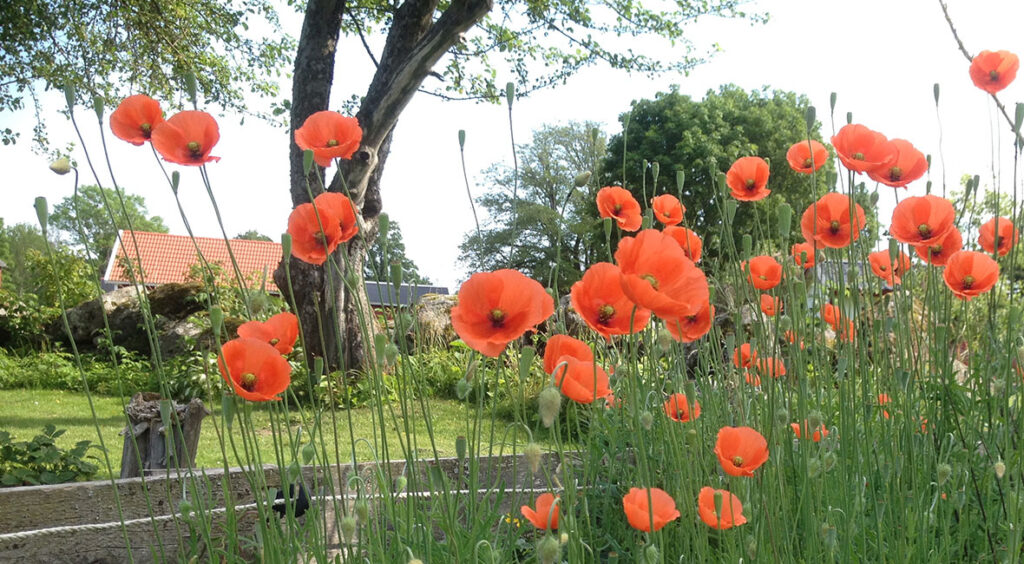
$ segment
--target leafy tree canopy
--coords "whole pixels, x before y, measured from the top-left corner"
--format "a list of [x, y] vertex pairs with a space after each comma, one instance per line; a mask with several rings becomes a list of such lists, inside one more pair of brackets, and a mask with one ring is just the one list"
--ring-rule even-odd
[[39, 229], [29, 223], [21, 223], [5, 226], [0, 219], [0, 257], [7, 265], [3, 273], [3, 287], [17, 294], [33, 293], [37, 291], [36, 281], [28, 266], [30, 254], [45, 255], [46, 241]]
[[[121, 193], [121, 199], [115, 190], [101, 188], [94, 185], [85, 185], [78, 188], [77, 200], [74, 195], [65, 198], [53, 208], [49, 218], [51, 228], [57, 231], [61, 239], [76, 248], [84, 250], [87, 245], [95, 268], [100, 271], [106, 266], [119, 230], [132, 228], [137, 231], [168, 233], [168, 229], [160, 216], [149, 216], [144, 197], [138, 195]], [[112, 221], [108, 209], [114, 215]]]
[[[77, 91], [78, 102], [90, 105], [97, 96], [112, 105], [128, 94], [143, 92], [165, 101], [180, 99], [185, 75], [193, 74], [206, 101], [237, 112], [247, 112], [246, 95], [276, 96], [282, 67], [293, 55], [294, 41], [280, 31], [273, 1], [265, 0], [162, 0], [156, 3], [144, 0], [7, 0], [0, 3], [0, 77], [0, 112], [19, 110], [31, 99], [39, 115], [41, 90], [71, 86]], [[43, 145], [47, 142], [44, 123], [37, 122], [33, 140]], [[8, 128], [0, 132], [4, 144], [14, 143], [21, 133]]]
[[249, 230], [244, 232], [236, 235], [235, 239], [245, 240], [260, 241], [272, 242], [274, 240], [269, 237], [265, 235], [254, 229]]
[[[766, 235], [774, 235], [778, 210], [781, 204], [789, 203], [794, 210], [791, 240], [802, 240], [799, 228], [799, 216], [814, 199], [812, 194], [822, 194], [834, 172], [832, 160], [815, 176], [818, 188], [812, 189], [811, 176], [792, 171], [785, 160], [786, 151], [794, 143], [807, 138], [806, 111], [809, 104], [807, 97], [790, 92], [761, 90], [748, 92], [734, 85], [724, 85], [717, 91], [710, 90], [702, 101], [680, 94], [676, 87], [651, 99], [634, 101], [631, 110], [619, 116], [626, 132], [611, 137], [601, 183], [625, 185], [644, 205], [655, 195], [669, 193], [678, 196], [686, 209], [686, 224], [704, 239], [705, 256], [714, 260], [723, 241], [719, 237], [723, 211], [716, 176], [727, 171], [737, 157], [759, 156], [769, 161], [771, 171], [768, 187], [773, 191], [768, 199], [752, 203], [739, 203], [731, 232], [738, 247], [743, 234], [751, 234], [754, 241], [767, 240]], [[644, 161], [659, 164], [660, 170], [657, 186], [653, 186], [652, 167], [644, 168]], [[810, 132], [811, 138], [822, 141], [816, 122]], [[677, 185], [677, 170], [685, 174], [683, 186]]]
[[391, 264], [400, 263], [403, 275], [403, 283], [427, 285], [432, 284], [429, 279], [421, 275], [415, 262], [406, 255], [406, 251], [400, 226], [397, 221], [390, 221], [386, 238], [379, 236], [368, 250], [363, 275], [369, 280], [390, 280]]

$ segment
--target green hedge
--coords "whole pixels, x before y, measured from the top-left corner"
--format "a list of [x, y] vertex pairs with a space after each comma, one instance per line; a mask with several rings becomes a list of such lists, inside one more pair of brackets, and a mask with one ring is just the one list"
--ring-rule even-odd
[[[0, 389], [43, 389], [77, 391], [84, 391], [83, 381], [73, 355], [66, 352], [32, 352], [16, 355], [0, 348]], [[82, 365], [90, 390], [94, 393], [105, 395], [119, 395], [118, 372], [126, 395], [139, 391], [148, 391], [152, 387], [149, 363], [132, 357], [123, 358], [117, 371], [108, 357], [101, 358], [90, 355], [82, 355]]]

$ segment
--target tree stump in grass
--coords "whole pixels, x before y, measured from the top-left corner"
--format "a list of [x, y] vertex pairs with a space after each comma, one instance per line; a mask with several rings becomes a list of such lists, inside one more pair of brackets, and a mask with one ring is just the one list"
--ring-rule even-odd
[[170, 400], [161, 399], [158, 393], [135, 393], [125, 410], [130, 423], [120, 432], [124, 437], [120, 478], [138, 477], [167, 471], [173, 468], [189, 468], [194, 466], [203, 417], [210, 414], [199, 398], [194, 398], [187, 404], [178, 404]]

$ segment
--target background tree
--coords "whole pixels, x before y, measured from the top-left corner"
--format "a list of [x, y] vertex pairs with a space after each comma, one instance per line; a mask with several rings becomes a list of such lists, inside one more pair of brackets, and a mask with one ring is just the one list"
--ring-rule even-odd
[[[413, 260], [406, 255], [406, 250], [400, 226], [397, 221], [390, 221], [386, 238], [377, 238], [373, 243], [368, 251], [363, 274], [368, 280], [390, 280], [390, 264], [397, 262], [401, 265], [403, 276], [403, 283], [408, 284], [430, 285], [431, 281], [419, 273], [418, 267]], [[385, 241], [387, 249], [385, 254]]]
[[[21, 110], [29, 97], [40, 115], [40, 91], [71, 85], [77, 93], [78, 102], [91, 106], [97, 96], [111, 104], [129, 94], [143, 92], [169, 103], [180, 99], [185, 75], [192, 74], [205, 100], [236, 112], [253, 113], [246, 96], [277, 96], [280, 71], [293, 54], [294, 40], [280, 31], [274, 5], [270, 0], [163, 0], [157, 3], [144, 0], [6, 0], [0, 3], [0, 20], [3, 24], [0, 48], [0, 112]], [[0, 131], [0, 137], [5, 145], [15, 142], [21, 133], [8, 128]], [[37, 119], [33, 137], [38, 143], [46, 144], [45, 124]]]
[[46, 241], [38, 228], [28, 223], [20, 223], [5, 227], [0, 219], [0, 259], [8, 265], [3, 274], [3, 288], [18, 295], [33, 293], [38, 289], [33, 273], [28, 267], [30, 253], [45, 255]]
[[[59, 235], [61, 240], [80, 250], [84, 249], [86, 242], [93, 257], [91, 264], [99, 272], [106, 268], [118, 231], [131, 227], [137, 231], [167, 233], [168, 229], [160, 216], [149, 216], [144, 197], [139, 195], [122, 193], [124, 208], [121, 207], [117, 192], [113, 189], [106, 189], [93, 185], [79, 186], [77, 199], [73, 196], [64, 197], [54, 208], [50, 215], [50, 225]], [[108, 202], [114, 216], [114, 223], [112, 224], [103, 200]]]
[[[596, 5], [581, 0], [558, 3], [509, 0], [496, 4], [491, 0], [409, 0], [393, 3], [349, 3], [342, 0], [312, 0], [307, 4], [293, 72], [290, 112], [292, 134], [311, 114], [329, 107], [339, 35], [381, 33], [387, 37], [379, 54], [362, 42], [377, 69], [355, 113], [363, 130], [362, 145], [328, 185], [330, 191], [341, 191], [345, 185], [363, 219], [361, 232], [337, 251], [336, 263], [348, 265], [356, 278], [351, 285], [326, 279], [334, 273], [290, 258], [296, 310], [307, 328], [317, 329], [322, 310], [332, 316], [323, 324], [325, 335], [307, 335], [308, 355], [324, 357], [329, 365], [358, 370], [373, 355], [361, 332], [359, 319], [373, 320], [364, 295], [350, 295], [345, 288], [364, 294], [361, 278], [365, 254], [376, 234], [377, 217], [381, 211], [380, 178], [390, 150], [392, 132], [402, 111], [429, 75], [439, 78], [441, 86], [433, 93], [449, 99], [500, 100], [498, 76], [512, 76], [520, 94], [561, 82], [585, 66], [604, 63], [612, 67], [654, 74], [688, 69], [704, 60], [684, 34], [687, 25], [701, 16], [748, 17], [737, 0], [679, 0], [664, 11], [650, 8], [638, 0], [614, 0]], [[290, 142], [290, 192], [294, 206], [309, 201], [307, 186], [318, 186], [324, 170], [315, 168], [307, 173], [299, 147]], [[664, 43], [645, 42], [657, 56], [642, 55], [638, 43], [627, 38], [660, 35]], [[274, 273], [279, 287], [286, 287], [283, 266]], [[671, 59], [663, 61], [661, 53], [671, 53]]]
[[532, 143], [517, 147], [520, 171], [517, 185], [514, 169], [501, 164], [492, 165], [486, 172], [487, 183], [495, 188], [478, 198], [477, 202], [488, 213], [482, 231], [467, 234], [461, 246], [460, 261], [472, 270], [518, 269], [546, 286], [566, 290], [581, 277], [583, 269], [595, 259], [589, 235], [599, 224], [596, 214], [588, 215], [598, 187], [593, 181], [577, 188], [574, 181], [584, 172], [597, 172], [605, 155], [606, 138], [596, 123], [572, 123], [563, 126], [549, 124], [534, 132]]
[[249, 230], [235, 236], [235, 239], [246, 240], [259, 241], [272, 242], [273, 239], [265, 235], [254, 229]]
[[[801, 240], [799, 216], [814, 199], [813, 194], [822, 194], [835, 168], [831, 161], [815, 175], [818, 188], [812, 189], [810, 176], [793, 172], [784, 157], [790, 145], [807, 137], [806, 112], [809, 103], [805, 96], [790, 92], [761, 90], [747, 92], [734, 85], [724, 85], [717, 91], [709, 90], [702, 101], [679, 93], [676, 87], [651, 99], [634, 101], [630, 111], [621, 115], [620, 120], [629, 130], [610, 139], [602, 184], [620, 184], [631, 190], [644, 205], [655, 195], [669, 193], [677, 196], [686, 207], [685, 224], [704, 239], [704, 255], [709, 262], [717, 257], [723, 241], [719, 239], [723, 208], [715, 201], [720, 195], [715, 176], [726, 171], [738, 157], [759, 156], [769, 161], [771, 170], [768, 186], [773, 194], [761, 202], [739, 204], [733, 224], [732, 234], [738, 247], [743, 234], [751, 234], [755, 241], [767, 239], [757, 233], [776, 224], [778, 207], [785, 202], [794, 208], [792, 240]], [[643, 160], [660, 163], [658, 186], [653, 186], [650, 169], [644, 170]], [[682, 190], [675, 184], [678, 169], [686, 173]], [[816, 123], [810, 134], [813, 139], [822, 140]], [[646, 176], [646, 194], [640, 193]], [[596, 205], [592, 204], [592, 213], [596, 215]]]

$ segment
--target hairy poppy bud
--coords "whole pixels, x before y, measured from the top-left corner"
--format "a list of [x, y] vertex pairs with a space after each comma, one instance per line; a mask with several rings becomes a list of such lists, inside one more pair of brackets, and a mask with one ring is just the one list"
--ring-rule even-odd
[[540, 394], [538, 400], [538, 408], [542, 423], [545, 427], [550, 428], [554, 421], [558, 416], [560, 409], [561, 395], [557, 388], [551, 387], [546, 387]]
[[748, 535], [745, 540], [745, 547], [748, 557], [752, 560], [756, 559], [758, 545], [756, 539], [752, 535]]
[[656, 545], [651, 544], [647, 547], [644, 552], [645, 559], [647, 564], [656, 564], [660, 559], [660, 553]]
[[542, 453], [540, 446], [533, 442], [529, 442], [524, 449], [524, 456], [532, 473], [535, 474], [539, 472]]
[[790, 418], [788, 410], [783, 407], [776, 410], [775, 414], [775, 418], [776, 424], [780, 425], [780, 426], [788, 424]]
[[575, 177], [573, 182], [575, 187], [582, 187], [586, 186], [589, 182], [592, 176], [592, 171], [585, 171], [580, 173]]
[[819, 476], [822, 468], [822, 464], [820, 460], [816, 458], [812, 458], [808, 461], [807, 472], [809, 478], [815, 478]]
[[178, 509], [179, 513], [183, 516], [187, 516], [191, 513], [192, 509], [192, 504], [187, 500], [183, 500], [178, 504]]
[[642, 427], [646, 430], [650, 430], [653, 424], [653, 416], [650, 412], [645, 410], [640, 417], [640, 423]]
[[456, 437], [455, 445], [457, 458], [462, 459], [466, 457], [467, 444], [467, 440], [465, 436], [459, 436]]
[[347, 542], [351, 542], [355, 535], [357, 524], [356, 518], [352, 516], [346, 516], [341, 519], [340, 527], [343, 537]]
[[835, 526], [824, 522], [821, 527], [821, 532], [824, 543], [830, 548], [834, 548], [837, 544], [837, 531]]
[[553, 564], [560, 560], [561, 552], [561, 547], [558, 541], [552, 535], [547, 535], [537, 544], [537, 549], [538, 561], [544, 564]]
[[413, 558], [408, 561], [408, 564], [423, 564], [423, 562], [421, 559], [417, 558]]
[[311, 463], [315, 456], [315, 448], [312, 443], [308, 443], [302, 447], [302, 453], [303, 463], [307, 465]]
[[64, 175], [71, 171], [71, 167], [69, 159], [65, 157], [62, 157], [52, 162], [49, 166], [50, 170], [59, 175]]
[[1005, 474], [1006, 470], [1006, 464], [1001, 460], [994, 463], [994, 471], [998, 479], [1002, 479]]
[[836, 454], [832, 452], [828, 452], [823, 456], [824, 468], [825, 472], [831, 471], [835, 466], [838, 460]]
[[456, 386], [456, 393], [457, 397], [461, 400], [465, 400], [468, 396], [472, 386], [467, 380], [463, 379], [458, 379]]
[[691, 428], [687, 430], [685, 437], [687, 444], [691, 446], [696, 446], [698, 437], [696, 429]]
[[658, 332], [657, 339], [658, 350], [665, 354], [669, 353], [672, 348], [673, 338], [670, 332], [663, 329]]
[[820, 428], [823, 423], [823, 414], [819, 411], [812, 411], [807, 418], [807, 424], [810, 429], [816, 429]]
[[936, 476], [936, 483], [940, 486], [946, 483], [951, 475], [952, 469], [950, 465], [945, 463], [937, 465]]
[[405, 490], [406, 486], [407, 486], [408, 480], [405, 476], [400, 476], [395, 479], [395, 492], [399, 493]]

